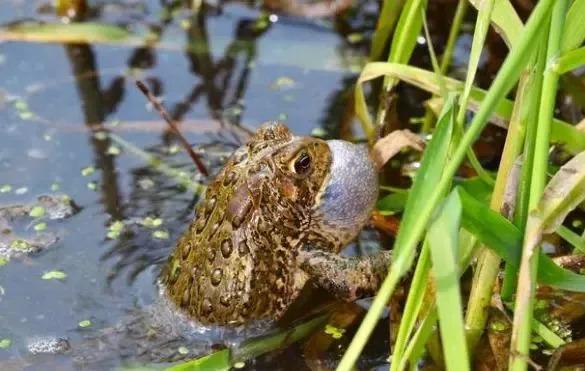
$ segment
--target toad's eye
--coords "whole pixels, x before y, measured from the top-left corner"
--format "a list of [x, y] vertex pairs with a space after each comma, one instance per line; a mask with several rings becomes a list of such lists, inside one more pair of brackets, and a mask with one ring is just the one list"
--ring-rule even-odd
[[295, 161], [294, 165], [294, 169], [297, 174], [306, 174], [309, 170], [310, 169], [312, 160], [310, 156], [306, 152], [302, 152]]

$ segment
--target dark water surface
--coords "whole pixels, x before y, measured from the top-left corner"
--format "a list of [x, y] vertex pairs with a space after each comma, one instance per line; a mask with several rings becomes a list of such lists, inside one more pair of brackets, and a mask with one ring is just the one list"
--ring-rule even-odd
[[[143, 30], [147, 24], [158, 25], [164, 30], [163, 42], [176, 45], [176, 50], [141, 49], [133, 46], [71, 45], [12, 42], [0, 42], [0, 188], [0, 205], [34, 202], [38, 195], [57, 193], [69, 195], [82, 210], [68, 219], [47, 222], [47, 230], [60, 236], [59, 242], [42, 253], [23, 259], [13, 259], [0, 268], [0, 339], [10, 339], [12, 345], [0, 351], [0, 363], [6, 368], [28, 365], [32, 369], [43, 368], [26, 351], [27, 342], [37, 336], [66, 337], [74, 340], [96, 329], [114, 325], [131, 309], [143, 307], [153, 302], [156, 292], [155, 282], [160, 264], [190, 220], [196, 196], [178, 185], [177, 181], [153, 170], [140, 158], [111, 141], [95, 139], [92, 130], [103, 124], [123, 139], [162, 157], [172, 166], [194, 175], [195, 169], [184, 152], [172, 155], [175, 142], [155, 112], [149, 111], [144, 98], [134, 86], [132, 76], [146, 79], [174, 116], [184, 121], [184, 131], [189, 141], [207, 150], [209, 163], [218, 164], [232, 148], [229, 126], [218, 127], [218, 119], [245, 125], [252, 129], [265, 120], [285, 119], [297, 134], [310, 134], [315, 128], [328, 129], [337, 112], [338, 97], [355, 75], [350, 70], [353, 51], [347, 49], [344, 41], [328, 23], [281, 17], [260, 35], [254, 35], [250, 26], [261, 13], [241, 5], [226, 5], [221, 13], [211, 12], [197, 20], [190, 19], [186, 10], [167, 23], [161, 22], [162, 9], [158, 1], [128, 2], [103, 7], [93, 20], [127, 24], [130, 29]], [[27, 19], [56, 20], [51, 14], [43, 11], [44, 1], [0, 1], [0, 24]], [[153, 238], [153, 229], [137, 226], [130, 227], [117, 239], [108, 239], [109, 226], [116, 220], [140, 220], [147, 216], [162, 218], [163, 224], [156, 229], [169, 234], [167, 239]], [[67, 274], [65, 280], [43, 280], [42, 275], [55, 269]], [[35, 222], [31, 220], [24, 233], [32, 235]], [[79, 321], [91, 320], [91, 327], [81, 328]], [[195, 46], [196, 53], [184, 52], [185, 45]], [[87, 167], [96, 169], [88, 176]]]

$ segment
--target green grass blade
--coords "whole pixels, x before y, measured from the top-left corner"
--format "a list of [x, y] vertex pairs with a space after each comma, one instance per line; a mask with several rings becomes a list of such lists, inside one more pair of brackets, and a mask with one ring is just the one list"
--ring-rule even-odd
[[338, 370], [350, 370], [360, 354], [381, 314], [398, 281], [409, 268], [414, 258], [415, 248], [421, 234], [411, 231], [421, 226], [418, 218], [422, 215], [426, 215], [428, 221], [434, 208], [429, 206], [425, 200], [435, 191], [435, 186], [442, 174], [447, 158], [453, 127], [453, 108], [454, 98], [450, 97], [444, 109], [436, 130], [423, 155], [420, 167], [415, 178], [407, 200], [406, 207], [393, 252], [393, 258], [392, 269], [384, 281], [365, 318], [338, 366]]
[[216, 351], [208, 355], [174, 365], [166, 369], [168, 371], [191, 371], [216, 370], [220, 371], [233, 369], [235, 364], [239, 362], [243, 362], [254, 358], [273, 350], [287, 346], [309, 335], [325, 323], [329, 315], [321, 315], [298, 325], [288, 330], [283, 330], [274, 334], [248, 340], [234, 350], [226, 349]]
[[384, 0], [383, 3], [381, 12], [376, 25], [372, 40], [372, 46], [369, 58], [372, 61], [380, 60], [395, 26], [404, 4], [404, 0]]
[[559, 236], [569, 243], [581, 253], [585, 253], [585, 240], [580, 236], [575, 233], [565, 226], [561, 225], [556, 231]]
[[[434, 193], [436, 184], [443, 174], [443, 167], [447, 161], [449, 150], [449, 144], [451, 140], [454, 124], [454, 102], [455, 98], [452, 94], [444, 107], [432, 139], [426, 149], [416, 176], [408, 196], [404, 214], [401, 222], [401, 226], [397, 236], [393, 252], [393, 269], [396, 269], [398, 262], [408, 261], [412, 259], [416, 242], [412, 244], [412, 236], [411, 231], [421, 224], [419, 217], [422, 214], [428, 214], [429, 219], [432, 211], [428, 206], [426, 202], [427, 197]], [[407, 270], [408, 266], [400, 267], [399, 265], [399, 269]]]
[[[515, 109], [519, 110], [524, 122], [525, 130], [522, 158], [521, 157], [522, 164], [516, 192], [516, 203], [514, 213], [512, 220], [522, 233], [524, 233], [529, 209], [530, 193], [537, 132], [538, 116], [538, 110], [536, 109], [540, 104], [543, 77], [546, 64], [546, 36], [545, 32], [535, 44], [535, 50], [536, 54], [533, 61], [530, 65], [530, 77], [525, 88], [527, 91], [523, 93], [515, 102]], [[504, 300], [512, 300], [516, 290], [518, 272], [516, 267], [506, 265], [504, 274], [504, 278], [500, 294]]]
[[458, 242], [461, 212], [461, 204], [457, 192], [453, 191], [447, 199], [438, 217], [429, 227], [428, 238], [432, 260], [432, 268], [436, 285], [436, 296], [439, 319], [439, 324], [445, 362], [448, 370], [469, 370], [469, 359], [465, 335], [462, 308], [462, 302], [459, 283], [459, 251]]
[[[496, 30], [511, 49], [513, 47], [518, 43], [520, 36], [523, 32], [524, 26], [520, 18], [509, 0], [496, 0], [491, 19]], [[469, 0], [478, 10], [481, 8], [481, 4], [484, 0]]]
[[[539, 241], [542, 231], [540, 226], [529, 216], [523, 246], [522, 260], [518, 274], [518, 282], [512, 333], [510, 365], [510, 369], [514, 371], [523, 371], [527, 369], [531, 337], [531, 327], [538, 269], [539, 251]], [[529, 206], [531, 210], [537, 206], [545, 187], [550, 143], [550, 130], [554, 113], [558, 82], [558, 76], [548, 64], [544, 72], [540, 104], [538, 108], [538, 122], [530, 187], [530, 193]], [[568, 0], [556, 0], [551, 17], [547, 49], [547, 63], [554, 63], [554, 59], [559, 55]]]
[[406, 362], [410, 362], [411, 368], [417, 364], [424, 352], [425, 346], [432, 335], [434, 331], [438, 315], [436, 307], [433, 305], [429, 312], [422, 320], [418, 328], [407, 347], [405, 352], [405, 356], [397, 369], [402, 370], [406, 367]]
[[[406, 0], [406, 2], [400, 16], [392, 43], [388, 60], [390, 62], [406, 63], [410, 58], [416, 46], [417, 40], [422, 28], [422, 21], [421, 14], [426, 8], [426, 0]], [[384, 123], [387, 109], [385, 100], [382, 100], [378, 110], [376, 122], [379, 127]], [[396, 84], [398, 81], [390, 76], [385, 76], [383, 86], [383, 93], [388, 93]], [[372, 131], [368, 131], [368, 128], [364, 127], [365, 134], [369, 134], [368, 138], [372, 141], [374, 137]]]
[[518, 267], [519, 265], [521, 253], [520, 249], [522, 242], [522, 236], [519, 230], [507, 219], [497, 212], [488, 207], [486, 204], [481, 202], [460, 187], [457, 187], [461, 202], [463, 206], [463, 213], [462, 224], [464, 228], [477, 237], [484, 244], [493, 250], [503, 259], [508, 263]]
[[442, 75], [446, 74], [450, 66], [456, 43], [458, 39], [461, 28], [467, 13], [468, 5], [468, 0], [459, 0], [452, 22], [449, 33], [446, 45], [441, 59], [440, 70]]
[[[489, 26], [495, 0], [481, 0], [478, 5], [478, 15], [475, 27], [470, 55], [468, 63], [467, 73], [463, 90], [459, 100], [459, 109], [456, 118], [457, 127], [462, 131], [470, 95], [473, 84], [479, 63], [480, 58]], [[490, 183], [495, 183], [490, 175], [484, 170], [471, 147], [469, 147], [467, 155], [470, 163], [480, 177]]]
[[465, 117], [466, 108], [469, 100], [469, 98], [478, 67], [481, 54], [490, 24], [490, 20], [494, 6], [495, 0], [480, 0], [478, 6], [478, 15], [475, 27], [470, 55], [468, 63], [468, 67], [463, 92], [460, 97], [459, 104], [459, 111], [457, 115], [457, 124], [463, 124]]
[[556, 63], [553, 67], [557, 73], [562, 74], [566, 73], [581, 67], [585, 64], [585, 47], [572, 50], [564, 54], [558, 59]]
[[144, 39], [133, 34], [124, 28], [103, 23], [84, 22], [82, 23], [24, 23], [0, 28], [0, 38], [4, 40], [10, 40], [61, 43], [113, 43], [117, 44], [122, 42], [130, 44], [139, 44], [144, 43]]
[[[485, 204], [476, 199], [458, 186], [458, 192], [463, 208], [462, 226], [478, 238], [480, 242], [486, 245], [502, 258], [506, 263], [516, 267], [520, 266], [523, 235], [513, 224], [501, 215], [491, 209]], [[564, 290], [578, 292], [585, 292], [585, 275], [580, 275], [556, 265], [553, 260], [545, 254], [541, 254], [539, 259], [538, 276], [538, 282], [553, 287]]]
[[[405, 82], [436, 95], [440, 95], [440, 90], [437, 75], [430, 71], [407, 65], [382, 62], [374, 62], [366, 65], [361, 74], [355, 92], [356, 113], [365, 126], [373, 128], [372, 118], [368, 112], [362, 85], [365, 82], [384, 75], [391, 75]], [[574, 154], [585, 150], [585, 133], [577, 129], [573, 125], [554, 118], [551, 135], [551, 141], [555, 143], [562, 143], [566, 150]], [[507, 120], [511, 118], [513, 110], [513, 102], [504, 98], [495, 107], [492, 118]], [[481, 89], [473, 87], [471, 91], [470, 98], [470, 109], [477, 112], [484, 102], [487, 92]], [[447, 77], [443, 77], [447, 89], [452, 92], [458, 92], [462, 90], [463, 82]]]
[[230, 349], [222, 349], [224, 350], [217, 351], [203, 357], [191, 360], [165, 369], [167, 371], [202, 371], [207, 370], [226, 371], [231, 369], [232, 365], [230, 359]]
[[233, 351], [233, 355], [234, 363], [240, 361], [244, 361], [255, 358], [270, 351], [282, 348], [294, 343], [308, 336], [314, 332], [320, 327], [324, 326], [330, 314], [324, 314], [306, 321], [290, 329], [257, 339], [253, 339], [246, 342]]
[[567, 52], [582, 45], [585, 40], [585, 1], [581, 0], [574, 0], [567, 13], [564, 27], [561, 51]]
[[[422, 19], [420, 15], [426, 4], [426, 0], [407, 0], [404, 7], [396, 27], [396, 31], [392, 43], [388, 61], [390, 62], [405, 63], [409, 60], [416, 45], [417, 38], [420, 34], [422, 27]], [[386, 87], [387, 88], [392, 85], [391, 80], [387, 80]]]
[[425, 240], [413, 277], [409, 291], [406, 303], [404, 307], [403, 314], [394, 346], [390, 371], [394, 371], [399, 370], [399, 366], [404, 358], [404, 352], [407, 342], [415, 328], [417, 318], [421, 310], [425, 295], [430, 268], [430, 258], [428, 240]]

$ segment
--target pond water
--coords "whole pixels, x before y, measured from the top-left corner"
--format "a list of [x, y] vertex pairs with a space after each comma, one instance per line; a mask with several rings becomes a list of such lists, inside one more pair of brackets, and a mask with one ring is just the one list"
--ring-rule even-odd
[[[197, 195], [156, 171], [142, 159], [110, 139], [96, 138], [95, 129], [105, 127], [122, 139], [163, 158], [166, 163], [197, 178], [195, 168], [183, 151], [177, 153], [174, 138], [134, 85], [133, 77], [145, 79], [175, 117], [183, 121], [182, 130], [190, 142], [206, 151], [208, 163], [218, 165], [233, 148], [230, 125], [219, 126], [219, 119], [253, 129], [266, 120], [285, 119], [297, 134], [309, 134], [316, 129], [329, 136], [338, 136], [335, 122], [339, 120], [340, 99], [355, 76], [351, 65], [360, 52], [349, 48], [330, 23], [279, 16], [263, 34], [249, 31], [261, 12], [239, 4], [225, 5], [221, 12], [210, 12], [194, 21], [186, 11], [178, 11], [171, 22], [160, 21], [164, 11], [158, 1], [103, 4], [93, 20], [126, 24], [130, 30], [144, 30], [147, 24], [162, 29], [162, 42], [175, 47], [151, 49], [120, 45], [72, 45], [0, 41], [0, 205], [29, 204], [41, 195], [62, 194], [69, 196], [81, 210], [76, 215], [60, 220], [24, 218], [18, 230], [22, 238], [34, 238], [36, 225], [47, 223], [44, 232], [59, 236], [58, 242], [30, 257], [14, 258], [0, 268], [0, 339], [10, 340], [10, 346], [0, 350], [1, 369], [42, 369], [49, 360], [65, 370], [72, 366], [67, 359], [59, 361], [30, 357], [26, 343], [39, 336], [60, 337], [74, 341], [97, 329], [115, 325], [130, 310], [151, 304], [157, 294], [155, 283], [160, 265], [190, 220]], [[0, 24], [28, 19], [57, 20], [41, 1], [1, 1]], [[117, 237], [110, 234], [114, 221], [139, 221], [149, 216], [163, 221], [156, 229], [133, 225]], [[65, 273], [61, 279], [42, 279], [52, 272]], [[186, 45], [192, 46], [193, 53], [185, 52]]]

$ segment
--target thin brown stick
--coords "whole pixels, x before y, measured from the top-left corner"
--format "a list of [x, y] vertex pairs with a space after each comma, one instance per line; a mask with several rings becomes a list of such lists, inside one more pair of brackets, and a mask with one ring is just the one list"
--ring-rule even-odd
[[180, 131], [174, 120], [170, 116], [166, 110], [163, 106], [158, 100], [150, 91], [146, 85], [141, 81], [137, 79], [136, 84], [140, 90], [154, 106], [161, 116], [167, 123], [178, 138], [181, 144], [187, 152], [199, 170], [204, 176], [208, 176], [209, 174], [205, 166], [201, 160], [199, 155], [195, 153], [195, 152], [191, 147]]

